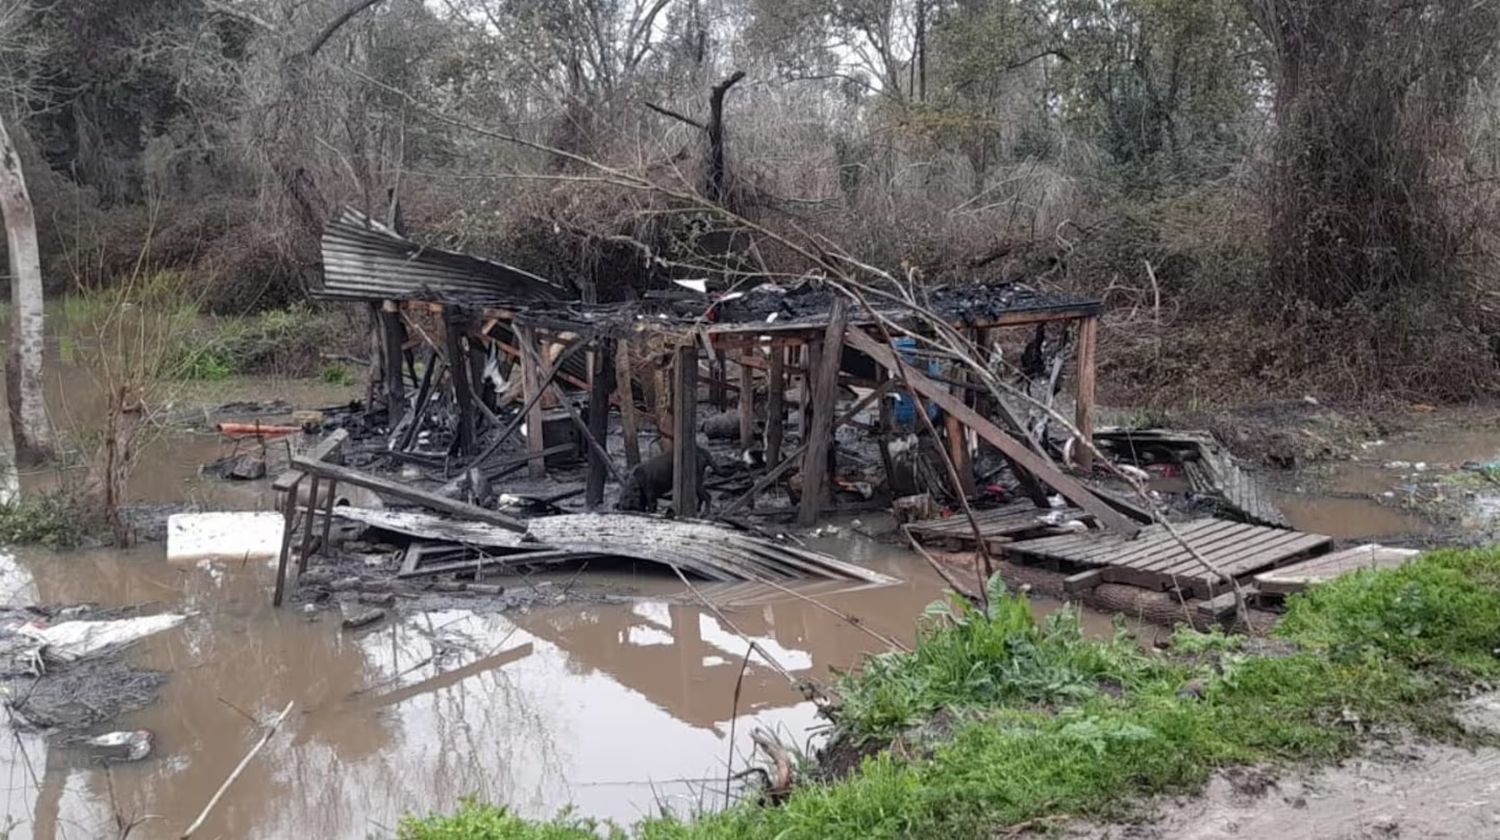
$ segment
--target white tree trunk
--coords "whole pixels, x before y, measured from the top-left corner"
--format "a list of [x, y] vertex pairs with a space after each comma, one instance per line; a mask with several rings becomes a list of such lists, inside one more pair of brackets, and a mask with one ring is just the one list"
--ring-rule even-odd
[[43, 384], [44, 306], [38, 241], [33, 207], [26, 185], [20, 159], [2, 118], [0, 118], [0, 213], [3, 217], [9, 261], [12, 304], [12, 332], [5, 374], [9, 413], [18, 464], [29, 465], [46, 460], [53, 455], [52, 432], [45, 408]]

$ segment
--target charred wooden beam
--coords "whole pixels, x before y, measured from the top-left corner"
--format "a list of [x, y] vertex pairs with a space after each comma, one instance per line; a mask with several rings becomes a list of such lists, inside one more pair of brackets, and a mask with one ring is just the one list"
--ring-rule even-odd
[[937, 404], [944, 410], [956, 415], [962, 423], [972, 429], [982, 438], [1077, 506], [1092, 514], [1101, 525], [1122, 534], [1133, 535], [1139, 531], [1139, 526], [1125, 518], [1088, 489], [1044, 460], [1020, 441], [1010, 436], [952, 396], [945, 387], [933, 382], [914, 368], [901, 361], [890, 347], [884, 346], [858, 329], [850, 329], [845, 334], [847, 343], [869, 356], [904, 379], [914, 393]]
[[635, 402], [629, 339], [621, 339], [616, 342], [615, 362], [617, 400], [620, 407], [622, 432], [627, 467], [634, 467], [640, 462], [639, 431], [638, 413]]
[[[807, 446], [802, 473], [803, 483], [799, 520], [804, 526], [816, 522], [822, 504], [824, 487], [829, 479], [827, 464], [834, 422], [833, 409], [836, 404], [839, 371], [848, 312], [848, 300], [841, 296], [834, 300], [826, 333], [821, 343], [819, 363], [813, 371], [809, 410], [803, 413], [811, 418], [810, 427], [803, 430]], [[804, 400], [808, 400], [810, 394], [804, 393]]]
[[695, 341], [676, 349], [673, 370], [673, 494], [673, 508], [679, 518], [692, 518], [698, 513], [696, 417], [698, 370], [698, 349]]

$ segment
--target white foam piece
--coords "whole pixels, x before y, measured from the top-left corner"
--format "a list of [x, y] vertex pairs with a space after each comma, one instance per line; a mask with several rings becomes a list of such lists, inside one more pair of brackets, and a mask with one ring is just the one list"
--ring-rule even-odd
[[273, 560], [278, 557], [284, 528], [284, 516], [276, 512], [208, 512], [174, 514], [169, 517], [167, 528], [167, 557], [169, 561], [230, 560]]

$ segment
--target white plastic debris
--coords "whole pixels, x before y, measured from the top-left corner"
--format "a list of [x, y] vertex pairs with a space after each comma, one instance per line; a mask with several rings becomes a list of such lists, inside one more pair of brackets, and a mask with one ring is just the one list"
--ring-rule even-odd
[[232, 560], [272, 560], [278, 557], [284, 529], [284, 517], [278, 512], [212, 512], [175, 514], [168, 518], [167, 559], [171, 561]]
[[672, 281], [682, 287], [696, 292], [702, 294], [707, 292], [707, 279], [692, 279], [688, 280], [680, 279]]
[[48, 626], [30, 622], [16, 629], [18, 634], [39, 643], [39, 651], [44, 661], [69, 662], [130, 644], [140, 639], [177, 626], [187, 617], [180, 614], [165, 613], [117, 620], [93, 621], [68, 621]]
[[112, 732], [88, 739], [85, 743], [107, 757], [119, 760], [138, 761], [148, 756], [152, 748], [153, 734], [148, 730], [141, 730]]
[[1117, 469], [1124, 475], [1135, 480], [1145, 482], [1151, 479], [1150, 474], [1144, 470], [1132, 465], [1126, 464], [1118, 464]]

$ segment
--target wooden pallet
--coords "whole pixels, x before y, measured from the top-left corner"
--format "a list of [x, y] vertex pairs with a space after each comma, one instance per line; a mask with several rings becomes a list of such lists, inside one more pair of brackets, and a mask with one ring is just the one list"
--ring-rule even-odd
[[1255, 576], [1255, 585], [1262, 594], [1291, 594], [1359, 569], [1383, 569], [1400, 567], [1421, 554], [1416, 550], [1385, 547], [1377, 544], [1368, 544], [1293, 563]]
[[[1053, 528], [1039, 518], [1052, 512], [1038, 507], [1028, 501], [1019, 501], [1003, 507], [975, 512], [975, 522], [987, 543], [996, 549], [1018, 537], [1055, 533]], [[914, 537], [923, 542], [953, 542], [972, 547], [975, 541], [973, 529], [967, 516], [958, 513], [948, 517], [918, 521], [907, 526]], [[1076, 519], [1088, 524], [1093, 521], [1092, 517], [1077, 508], [1064, 508], [1060, 510], [1060, 521]]]
[[[1177, 587], [1194, 595], [1212, 597], [1225, 588], [1162, 524], [1145, 527], [1135, 540], [1093, 531], [1012, 543], [1004, 548], [1007, 555], [1020, 561], [1062, 563], [1086, 572], [1074, 578], [1074, 586], [1088, 586], [1103, 582], [1119, 582], [1160, 589]], [[1283, 565], [1295, 559], [1328, 549], [1332, 542], [1332, 537], [1216, 519], [1202, 519], [1173, 525], [1177, 532], [1195, 551], [1223, 573], [1236, 578]]]

